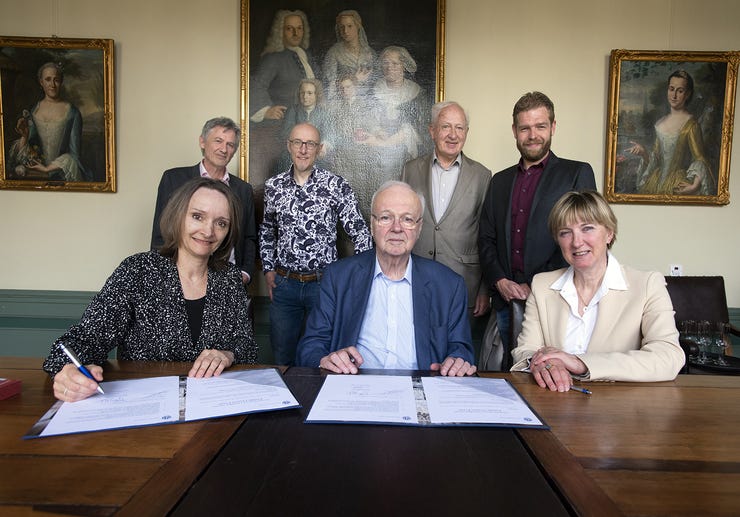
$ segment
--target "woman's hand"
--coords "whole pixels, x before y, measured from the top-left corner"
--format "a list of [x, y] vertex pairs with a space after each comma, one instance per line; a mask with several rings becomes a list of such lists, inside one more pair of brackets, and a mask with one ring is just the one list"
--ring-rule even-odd
[[637, 155], [641, 157], [645, 160], [649, 158], [648, 154], [645, 148], [640, 144], [631, 140], [630, 143], [632, 146], [626, 149], [625, 152]]
[[571, 374], [580, 375], [585, 374], [588, 370], [585, 364], [576, 356], [553, 347], [544, 347], [535, 353], [530, 360], [530, 370], [535, 380], [540, 387], [547, 388], [553, 391], [557, 391], [564, 392], [569, 390], [572, 384]]
[[74, 402], [84, 399], [97, 392], [98, 384], [103, 380], [102, 367], [95, 365], [87, 365], [88, 369], [98, 383], [92, 380], [80, 372], [74, 364], [68, 363], [54, 376], [53, 388], [55, 397], [61, 401], [70, 402]]
[[189, 377], [200, 378], [206, 378], [220, 375], [224, 370], [232, 365], [235, 359], [233, 352], [226, 350], [207, 349], [202, 351], [198, 357], [194, 362], [192, 367], [188, 374]]

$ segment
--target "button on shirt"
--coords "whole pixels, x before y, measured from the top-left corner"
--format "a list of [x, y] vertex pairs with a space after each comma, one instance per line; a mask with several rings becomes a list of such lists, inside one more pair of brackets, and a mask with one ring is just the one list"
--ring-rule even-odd
[[511, 264], [512, 272], [524, 272], [524, 259], [526, 232], [536, 190], [550, 155], [548, 155], [543, 161], [524, 170], [524, 161], [520, 159], [513, 187], [511, 207]]
[[549, 287], [552, 289], [560, 291], [560, 295], [571, 308], [566, 329], [563, 351], [575, 355], [585, 354], [597, 321], [600, 301], [611, 290], [627, 290], [628, 288], [617, 259], [609, 252], [607, 256], [608, 263], [601, 285], [585, 308], [582, 317], [578, 311], [578, 295], [573, 280], [574, 270], [570, 266], [564, 274]]
[[364, 360], [361, 368], [378, 369], [418, 369], [415, 345], [415, 336], [413, 320], [412, 279], [412, 258], [410, 257], [403, 279], [393, 281], [384, 275], [376, 258], [374, 274], [367, 306], [358, 339], [357, 348]]
[[436, 222], [441, 219], [448, 207], [458, 179], [460, 170], [460, 155], [458, 155], [449, 168], [445, 169], [438, 160], [435, 152], [432, 162], [432, 168], [431, 183], [432, 203], [434, 211], [434, 215]]
[[303, 186], [296, 184], [292, 168], [269, 179], [265, 184], [265, 203], [264, 218], [259, 231], [260, 251], [264, 271], [274, 271], [278, 266], [291, 271], [304, 272], [320, 270], [337, 260], [336, 237], [338, 220], [353, 242], [356, 253], [371, 249], [372, 238], [365, 222], [360, 213], [357, 200], [349, 184], [341, 177], [321, 168], [315, 168]]

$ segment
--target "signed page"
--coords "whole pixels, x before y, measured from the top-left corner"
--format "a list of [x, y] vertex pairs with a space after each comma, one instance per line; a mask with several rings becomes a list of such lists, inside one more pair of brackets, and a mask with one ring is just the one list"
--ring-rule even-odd
[[138, 426], [178, 422], [179, 418], [179, 377], [173, 376], [141, 379], [106, 382], [100, 383], [106, 394], [95, 394], [84, 400], [72, 403], [57, 402], [42, 420], [49, 417], [48, 422], [39, 436], [45, 436]]
[[172, 376], [125, 380], [100, 383], [106, 394], [95, 394], [84, 400], [72, 403], [57, 401], [23, 438], [27, 439], [64, 434], [184, 422], [193, 420], [300, 407], [298, 402], [287, 387], [278, 371], [272, 368], [224, 372], [218, 377], [198, 379], [181, 376]]

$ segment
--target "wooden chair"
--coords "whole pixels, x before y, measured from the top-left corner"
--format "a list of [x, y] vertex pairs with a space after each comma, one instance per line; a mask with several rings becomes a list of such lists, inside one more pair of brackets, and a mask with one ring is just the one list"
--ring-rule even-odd
[[502, 370], [508, 371], [513, 364], [513, 359], [510, 352], [517, 346], [518, 337], [522, 329], [523, 319], [526, 301], [524, 300], [511, 300], [509, 304], [510, 316], [510, 327], [509, 331], [510, 345], [510, 349], [504, 351]]

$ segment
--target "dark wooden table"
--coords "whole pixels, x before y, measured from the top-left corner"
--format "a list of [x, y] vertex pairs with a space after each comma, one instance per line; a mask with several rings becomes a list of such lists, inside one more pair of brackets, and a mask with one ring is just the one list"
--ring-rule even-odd
[[285, 381], [303, 405], [304, 409], [253, 415], [246, 421], [173, 512], [174, 516], [225, 515], [323, 515], [327, 516], [438, 515], [478, 515], [491, 510], [500, 515], [568, 515], [568, 511], [513, 429], [460, 427], [436, 428], [342, 424], [303, 424], [325, 375], [314, 369], [292, 368], [285, 373]]
[[[526, 374], [483, 374], [508, 378], [550, 426], [552, 431], [479, 428], [412, 428], [364, 425], [323, 425], [302, 423], [322, 377], [314, 370], [289, 369], [284, 376], [305, 409], [172, 425], [25, 440], [20, 439], [53, 402], [51, 386], [40, 367], [42, 359], [0, 358], [0, 377], [23, 379], [23, 394], [0, 402], [0, 515], [164, 515], [170, 512], [181, 515], [354, 515], [443, 514], [484, 513], [498, 515], [593, 515], [738, 516], [740, 507], [740, 377], [687, 375], [666, 383], [590, 383], [593, 395], [548, 392], [537, 387]], [[190, 366], [182, 363], [112, 363], [106, 366], [106, 379], [185, 374]]]

